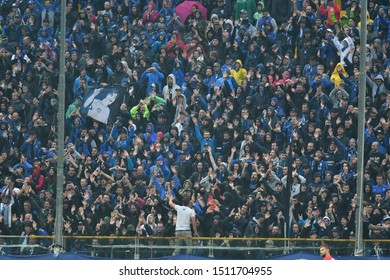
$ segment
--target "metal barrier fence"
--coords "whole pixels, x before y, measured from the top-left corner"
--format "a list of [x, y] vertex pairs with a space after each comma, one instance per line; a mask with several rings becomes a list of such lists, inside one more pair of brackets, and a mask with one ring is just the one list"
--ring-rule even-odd
[[[331, 246], [333, 256], [353, 256], [354, 252], [354, 240], [344, 239], [306, 239], [284, 238], [273, 239], [265, 238], [196, 238], [192, 239], [192, 246], [176, 245], [174, 237], [132, 237], [102, 236], [64, 236], [64, 251], [98, 257], [117, 259], [150, 259], [171, 256], [176, 248], [180, 248], [181, 253], [187, 253], [198, 256], [215, 258], [220, 259], [266, 259], [276, 256], [298, 252], [319, 253], [319, 247], [323, 242]], [[38, 255], [53, 252], [53, 236], [31, 236], [27, 237], [15, 236], [0, 236], [0, 254], [23, 255]], [[364, 256], [390, 257], [390, 240], [364, 240]]]

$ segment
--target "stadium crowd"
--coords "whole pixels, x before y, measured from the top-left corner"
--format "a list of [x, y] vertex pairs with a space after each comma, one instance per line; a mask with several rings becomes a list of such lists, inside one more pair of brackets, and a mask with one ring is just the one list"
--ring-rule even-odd
[[[188, 16], [180, 19], [184, 3], [174, 0], [116, 0], [106, 1], [68, 0], [66, 5], [66, 113], [64, 179], [64, 235], [78, 236], [77, 242], [69, 241], [68, 250], [79, 251], [88, 244], [116, 244], [116, 240], [84, 239], [79, 236], [175, 236], [176, 213], [169, 207], [167, 193], [171, 193], [180, 206], [184, 197], [191, 197], [199, 235], [203, 237], [284, 237], [349, 239], [354, 237], [358, 187], [364, 190], [364, 239], [390, 239], [390, 166], [389, 139], [390, 89], [389, 79], [390, 5], [386, 0], [369, 0], [367, 20], [367, 92], [365, 113], [358, 109], [358, 91], [360, 48], [360, 1], [343, 1], [341, 8], [334, 0], [250, 1], [214, 0], [194, 2], [186, 8]], [[1, 0], [0, 5], [0, 181], [0, 235], [15, 235], [25, 237], [14, 241], [27, 245], [31, 235], [53, 235], [55, 218], [58, 100], [60, 21], [60, 2], [47, 0]], [[90, 87], [119, 86], [126, 92], [113, 121], [103, 123], [84, 114], [81, 109]], [[357, 141], [365, 141], [364, 185], [357, 186]], [[357, 139], [358, 113], [366, 116], [365, 139]], [[284, 223], [289, 217], [290, 197], [292, 210], [291, 225]], [[225, 239], [219, 246], [235, 246]], [[254, 246], [270, 246], [263, 241]], [[336, 248], [333, 254], [346, 254]], [[290, 159], [292, 175], [288, 176]]]

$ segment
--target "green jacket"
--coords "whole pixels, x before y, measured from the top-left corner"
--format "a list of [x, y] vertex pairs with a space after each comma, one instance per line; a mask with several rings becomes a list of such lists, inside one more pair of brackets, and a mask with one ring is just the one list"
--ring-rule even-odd
[[[132, 118], [134, 119], [139, 109], [139, 106], [137, 105], [132, 108], [131, 107], [130, 113]], [[149, 121], [150, 118], [150, 114], [147, 104], [144, 104], [145, 111], [143, 115], [143, 117]]]

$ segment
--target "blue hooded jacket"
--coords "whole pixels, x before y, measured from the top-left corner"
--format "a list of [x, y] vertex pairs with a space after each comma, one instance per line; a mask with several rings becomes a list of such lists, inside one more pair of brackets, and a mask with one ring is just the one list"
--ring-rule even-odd
[[[153, 176], [154, 172], [157, 172], [162, 174], [164, 178], [164, 182], [165, 182], [169, 181], [171, 176], [171, 172], [165, 162], [165, 158], [161, 155], [156, 159], [155, 164], [156, 165], [151, 166], [150, 170], [150, 174], [151, 178], [156, 178], [154, 177]], [[158, 167], [157, 162], [158, 161], [162, 161], [162, 162]]]
[[[165, 32], [160, 32], [156, 37], [154, 41], [154, 42], [151, 43], [151, 46], [154, 52], [158, 52], [158, 51], [162, 46], [166, 46], [166, 39], [167, 37]], [[160, 36], [163, 36], [163, 39], [160, 38]]]
[[[146, 126], [146, 129], [144, 134], [143, 135], [145, 142], [145, 144], [149, 144], [148, 145], [152, 144], [156, 142], [157, 135], [154, 130], [154, 125], [152, 123], [148, 123]], [[151, 131], [149, 132], [148, 131], [148, 127], [151, 127]], [[148, 138], [148, 133], [150, 133], [150, 135]]]
[[279, 106], [279, 102], [277, 98], [275, 97], [274, 96], [271, 100], [275, 102], [274, 110], [276, 111], [277, 115], [279, 118], [284, 117], [285, 117], [285, 114], [283, 108], [282, 108]]
[[156, 84], [157, 90], [157, 92], [161, 92], [162, 86], [161, 82], [164, 78], [164, 76], [158, 69], [159, 67], [158, 63], [155, 62], [151, 64], [156, 68], [156, 70], [151, 72], [147, 72], [147, 70], [144, 71], [141, 76], [141, 79], [147, 82], [147, 91], [148, 95], [152, 90], [152, 88], [151, 86], [153, 83]]

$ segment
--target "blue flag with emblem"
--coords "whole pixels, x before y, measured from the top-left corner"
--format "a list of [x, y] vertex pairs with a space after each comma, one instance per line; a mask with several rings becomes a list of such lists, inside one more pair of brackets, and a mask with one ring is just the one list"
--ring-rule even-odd
[[123, 100], [124, 92], [122, 87], [116, 86], [109, 87], [89, 88], [88, 87], [81, 111], [84, 116], [88, 116], [102, 123], [106, 124], [109, 122], [113, 123], [119, 110], [121, 104]]

